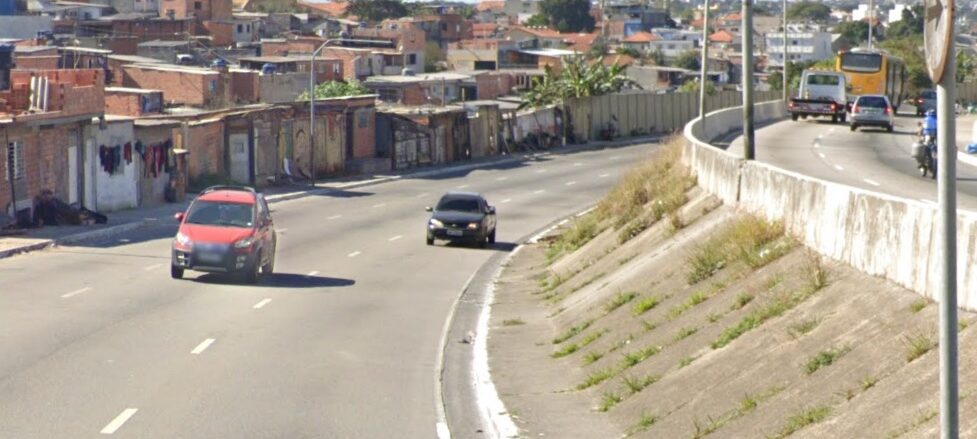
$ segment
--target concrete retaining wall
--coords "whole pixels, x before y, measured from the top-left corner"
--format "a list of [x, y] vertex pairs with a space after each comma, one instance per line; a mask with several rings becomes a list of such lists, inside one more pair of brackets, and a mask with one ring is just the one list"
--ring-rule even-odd
[[[935, 206], [912, 200], [871, 192], [786, 171], [767, 164], [743, 160], [703, 141], [741, 128], [741, 108], [711, 112], [706, 118], [706, 135], [702, 134], [701, 120], [690, 122], [685, 129], [687, 144], [683, 159], [694, 171], [701, 187], [743, 210], [772, 220], [782, 220], [790, 233], [796, 236], [806, 245], [829, 257], [846, 263], [868, 274], [883, 277], [932, 299], [938, 300], [938, 212]], [[958, 301], [962, 308], [977, 310], [977, 214], [962, 211], [958, 215]], [[785, 117], [782, 100], [755, 105], [755, 119], [758, 124]]]

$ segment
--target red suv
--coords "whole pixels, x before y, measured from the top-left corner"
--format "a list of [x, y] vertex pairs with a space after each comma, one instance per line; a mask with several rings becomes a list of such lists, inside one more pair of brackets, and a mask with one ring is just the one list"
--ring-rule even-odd
[[270, 212], [264, 197], [250, 188], [241, 186], [215, 186], [206, 189], [192, 202], [187, 212], [176, 213], [175, 218], [181, 223], [172, 247], [171, 277], [179, 279], [187, 269], [199, 271], [225, 273], [242, 273], [248, 283], [256, 283], [260, 275], [272, 274], [274, 268], [276, 245], [276, 237]]

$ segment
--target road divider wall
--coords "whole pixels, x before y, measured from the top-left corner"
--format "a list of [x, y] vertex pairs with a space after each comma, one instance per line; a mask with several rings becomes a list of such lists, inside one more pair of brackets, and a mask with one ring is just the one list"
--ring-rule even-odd
[[[939, 300], [938, 208], [934, 204], [867, 191], [790, 172], [765, 163], [743, 160], [740, 156], [713, 146], [708, 141], [742, 128], [742, 107], [736, 107], [707, 114], [705, 135], [699, 118], [685, 126], [686, 147], [683, 159], [695, 173], [701, 187], [741, 210], [773, 220], [782, 220], [787, 230], [809, 247], [828, 257], [848, 264], [865, 273], [885, 278], [934, 300]], [[977, 213], [958, 212], [958, 303], [963, 308], [977, 311]], [[759, 103], [754, 107], [755, 123], [760, 124], [786, 117], [783, 100]], [[756, 145], [761, 148], [774, 145]]]

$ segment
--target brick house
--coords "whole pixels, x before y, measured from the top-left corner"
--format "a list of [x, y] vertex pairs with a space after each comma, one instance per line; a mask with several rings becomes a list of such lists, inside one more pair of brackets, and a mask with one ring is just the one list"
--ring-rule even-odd
[[418, 75], [376, 76], [369, 78], [362, 84], [379, 95], [379, 100], [384, 102], [410, 106], [417, 106], [431, 104], [442, 104], [462, 100], [463, 89], [474, 79], [469, 75], [452, 72], [435, 73]]
[[134, 117], [138, 117], [162, 113], [164, 101], [163, 92], [159, 90], [150, 90], [138, 88], [110, 87], [105, 87], [105, 113], [108, 114]]
[[226, 69], [222, 71], [196, 67], [155, 64], [135, 64], [123, 66], [124, 76], [124, 87], [162, 90], [168, 104], [174, 104], [208, 108], [218, 108], [228, 105], [232, 100], [230, 83], [231, 75]]
[[79, 202], [88, 205], [91, 200], [84, 199], [85, 187], [84, 169], [91, 164], [85, 162], [84, 145], [92, 135], [92, 119], [103, 117], [104, 107], [104, 83], [103, 72], [97, 69], [60, 70], [10, 71], [10, 87], [0, 91], [0, 134], [3, 138], [4, 160], [0, 161], [3, 177], [12, 176], [14, 183], [12, 188], [7, 177], [0, 181], [0, 209], [9, 214], [13, 214], [13, 202], [16, 197], [17, 210], [32, 207], [31, 200], [43, 189], [51, 189], [58, 198], [70, 203]]

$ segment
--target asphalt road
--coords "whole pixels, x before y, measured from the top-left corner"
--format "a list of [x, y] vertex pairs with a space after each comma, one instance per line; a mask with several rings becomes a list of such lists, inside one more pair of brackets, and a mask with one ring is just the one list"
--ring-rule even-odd
[[[345, 192], [303, 198], [271, 205], [280, 240], [275, 275], [252, 287], [216, 276], [189, 273], [190, 280], [169, 279], [169, 248], [176, 222], [148, 227], [82, 247], [66, 247], [0, 260], [0, 438], [76, 438], [113, 436], [150, 438], [431, 438], [436, 436], [436, 367], [444, 323], [466, 281], [489, 260], [516, 247], [516, 241], [551, 222], [595, 203], [617, 180], [622, 172], [651, 151], [650, 145], [554, 155], [524, 164], [385, 183]], [[498, 243], [491, 249], [424, 245], [425, 206], [434, 204], [441, 193], [455, 189], [482, 191], [499, 210]]]
[[[833, 124], [823, 119], [811, 119], [794, 122], [789, 120], [773, 124], [756, 131], [756, 159], [790, 171], [867, 190], [886, 193], [934, 204], [938, 201], [936, 180], [919, 176], [915, 160], [911, 155], [911, 145], [915, 141], [916, 123], [922, 119], [909, 115], [913, 108], [905, 106], [896, 120], [895, 132], [890, 134], [881, 129], [863, 128], [851, 133], [848, 124]], [[958, 160], [957, 165], [958, 205], [962, 209], [977, 211], [977, 169]], [[957, 125], [957, 144], [964, 145], [970, 143], [974, 116], [960, 116]], [[729, 150], [739, 155], [742, 151], [742, 138], [739, 137], [730, 144]]]

